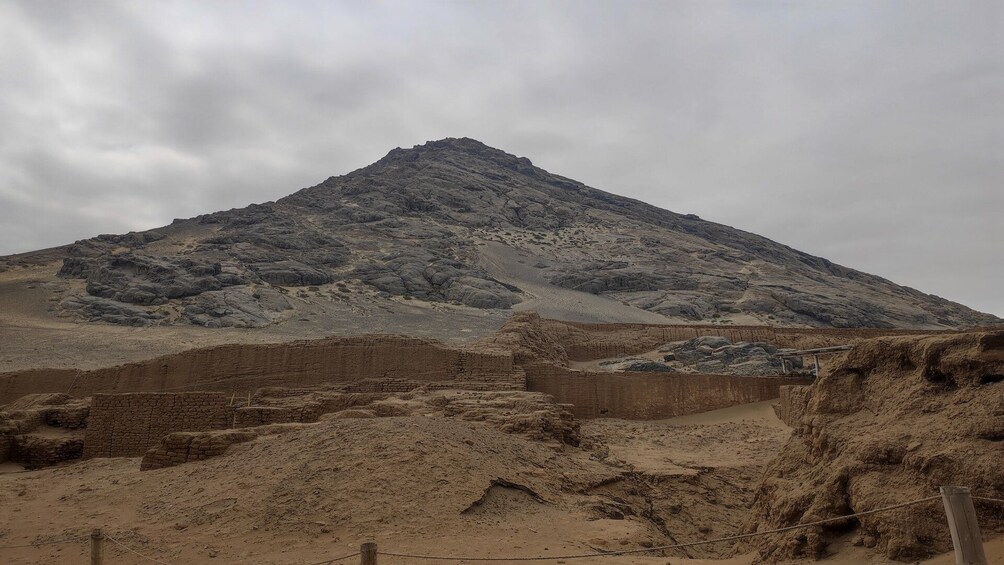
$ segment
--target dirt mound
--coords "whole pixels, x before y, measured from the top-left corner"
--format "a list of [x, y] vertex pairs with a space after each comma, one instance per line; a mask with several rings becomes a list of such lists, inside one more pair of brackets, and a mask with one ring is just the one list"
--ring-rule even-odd
[[[799, 426], [761, 483], [745, 531], [760, 531], [858, 512], [935, 495], [940, 485], [970, 486], [977, 495], [1004, 499], [1004, 476], [1000, 464], [1004, 457], [1004, 331], [915, 338], [883, 338], [861, 342], [831, 365], [815, 383]], [[829, 543], [841, 537], [884, 553], [888, 558], [902, 560], [916, 559], [951, 549], [951, 541], [939, 501], [864, 517], [851, 523], [756, 538], [752, 543], [767, 563], [786, 558], [823, 556]], [[983, 531], [1004, 531], [1002, 513], [985, 508], [979, 513]]]
[[[550, 508], [559, 503], [567, 481], [599, 482], [610, 473], [600, 464], [584, 458], [559, 457], [555, 446], [501, 433], [484, 424], [453, 419], [413, 416], [322, 421], [314, 424], [285, 425], [283, 431], [229, 446], [224, 457], [139, 473], [136, 459], [97, 459], [26, 478], [21, 489], [3, 489], [0, 505], [48, 505], [52, 486], [70, 481], [58, 502], [61, 513], [94, 515], [92, 510], [99, 506], [109, 533], [171, 562], [204, 562], [205, 553], [189, 553], [224, 541], [235, 546], [224, 553], [233, 559], [248, 547], [233, 540], [248, 539], [262, 551], [274, 551], [292, 537], [317, 553], [343, 539], [337, 550], [343, 553], [371, 535], [381, 539], [424, 538], [468, 529], [471, 520], [464, 512], [492, 501], [494, 485], [530, 492], [533, 506]], [[51, 532], [58, 527], [41, 513], [36, 524], [18, 522], [17, 526]], [[153, 547], [136, 537], [136, 530], [154, 533], [160, 542]], [[88, 481], [88, 488], [78, 488], [80, 476], [101, 477]], [[0, 529], [14, 527], [14, 522], [0, 519]], [[193, 543], [192, 535], [205, 543]]]

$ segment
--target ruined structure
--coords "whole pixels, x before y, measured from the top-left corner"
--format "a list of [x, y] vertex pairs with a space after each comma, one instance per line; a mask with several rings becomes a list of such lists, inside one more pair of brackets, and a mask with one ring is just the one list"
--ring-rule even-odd
[[103, 457], [140, 456], [167, 434], [178, 431], [197, 431], [221, 429], [229, 425], [227, 398], [225, 394], [216, 392], [188, 392], [184, 393], [154, 393], [94, 394], [90, 408], [90, 420], [85, 437], [83, 457]]
[[[197, 349], [145, 361], [89, 371], [40, 369], [0, 374], [0, 401], [13, 401], [0, 416], [0, 456], [35, 468], [79, 457], [148, 456], [145, 469], [221, 454], [230, 444], [254, 437], [270, 426], [313, 423], [327, 417], [374, 417], [418, 412], [494, 421], [507, 430], [535, 430], [535, 434], [564, 443], [577, 443], [573, 418], [660, 419], [777, 398], [782, 419], [795, 426], [808, 399], [805, 377], [573, 370], [570, 363], [644, 351], [669, 342], [714, 335], [732, 340], [762, 340], [789, 347], [829, 345], [882, 333], [901, 334], [905, 331], [754, 328], [709, 326], [594, 325], [543, 319], [533, 313], [518, 313], [494, 335], [468, 347], [449, 347], [431, 340], [388, 335], [372, 335], [264, 345], [229, 345]], [[465, 401], [436, 391], [477, 391], [482, 393]]]

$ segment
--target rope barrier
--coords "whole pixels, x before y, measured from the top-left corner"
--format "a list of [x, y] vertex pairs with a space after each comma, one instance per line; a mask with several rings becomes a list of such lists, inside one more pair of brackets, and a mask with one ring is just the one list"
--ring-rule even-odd
[[360, 555], [360, 552], [357, 552], [339, 557], [333, 559], [322, 561], [309, 564], [310, 565], [327, 565], [335, 563], [353, 557]]
[[[823, 519], [811, 522], [762, 531], [730, 536], [708, 540], [617, 551], [547, 556], [515, 557], [464, 557], [412, 554], [381, 551], [380, 555], [399, 558], [450, 561], [498, 562], [505, 561], [540, 561], [588, 558], [645, 553], [674, 549], [678, 549], [751, 538], [807, 528], [907, 507], [923, 503], [941, 499], [940, 495], [928, 497], [847, 515]], [[68, 538], [17, 545], [0, 546], [0, 549], [35, 547], [80, 541], [84, 540], [88, 536], [77, 536]], [[170, 564], [139, 552], [105, 533], [104, 538], [125, 550], [151, 562], [166, 565]], [[360, 555], [360, 551], [323, 561], [314, 562], [308, 565], [330, 565]], [[1004, 499], [972, 496], [977, 500], [1004, 504]]]
[[122, 548], [142, 558], [152, 562], [157, 563], [161, 565], [171, 565], [165, 562], [143, 554], [133, 549], [112, 537], [106, 534], [105, 533], [104, 538], [112, 542]]
[[0, 546], [0, 549], [8, 549], [32, 547], [38, 547], [48, 545], [67, 543], [75, 541], [81, 541], [87, 538], [89, 536], [82, 535], [69, 538], [24, 544]]
[[925, 498], [848, 515], [820, 520], [813, 522], [747, 534], [743, 534], [710, 540], [660, 546], [638, 549], [596, 553], [553, 556], [521, 557], [457, 557], [422, 555], [395, 553], [380, 551], [380, 555], [408, 558], [432, 560], [455, 561], [535, 561], [573, 559], [581, 559], [608, 556], [644, 553], [669, 549], [676, 549], [704, 545], [726, 541], [732, 541], [800, 529], [901, 508], [935, 500], [939, 500], [942, 496], [932, 496]]

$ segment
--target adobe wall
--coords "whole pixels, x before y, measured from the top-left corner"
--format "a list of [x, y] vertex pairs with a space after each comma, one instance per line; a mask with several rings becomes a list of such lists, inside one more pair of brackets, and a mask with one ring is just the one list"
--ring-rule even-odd
[[527, 390], [551, 394], [557, 402], [574, 404], [574, 415], [579, 418], [607, 417], [629, 419], [663, 419], [777, 398], [781, 385], [806, 384], [806, 379], [790, 377], [754, 377], [718, 375], [629, 372], [591, 372], [577, 371], [549, 364], [540, 364], [527, 367]]
[[170, 433], [182, 431], [206, 431], [228, 427], [228, 395], [217, 392], [188, 392], [176, 393], [95, 394], [91, 401], [89, 421], [84, 437], [83, 458], [142, 456], [147, 450], [159, 444], [162, 438]]
[[806, 413], [812, 392], [812, 386], [781, 386], [779, 392], [779, 400], [776, 406], [775, 411], [781, 420], [790, 427], [797, 428], [801, 426], [802, 420]]
[[86, 396], [98, 393], [185, 390], [210, 390], [230, 393], [253, 390], [265, 386], [309, 386], [327, 382], [353, 382], [366, 379], [405, 379], [424, 382], [448, 381], [456, 388], [503, 389], [524, 388], [523, 371], [514, 365], [511, 353], [499, 351], [483, 352], [446, 347], [434, 341], [397, 336], [359, 336], [274, 344], [237, 344], [197, 349], [140, 362], [89, 371], [54, 369], [38, 369], [0, 374], [0, 406], [26, 394], [42, 392], [70, 392], [75, 396]]
[[221, 455], [233, 444], [251, 441], [257, 438], [259, 434], [254, 430], [229, 430], [220, 432], [204, 432], [200, 433], [184, 432], [172, 433], [162, 438], [153, 446], [143, 454], [140, 470], [145, 471], [169, 467], [189, 462], [202, 460]]
[[635, 354], [650, 351], [668, 342], [682, 341], [704, 336], [718, 336], [726, 338], [733, 342], [766, 342], [781, 348], [809, 348], [848, 344], [857, 340], [883, 336], [939, 334], [945, 331], [850, 328], [790, 328], [758, 326], [691, 325], [685, 326], [637, 324], [595, 324], [541, 319], [542, 329], [565, 349], [568, 359], [574, 361], [586, 361]]

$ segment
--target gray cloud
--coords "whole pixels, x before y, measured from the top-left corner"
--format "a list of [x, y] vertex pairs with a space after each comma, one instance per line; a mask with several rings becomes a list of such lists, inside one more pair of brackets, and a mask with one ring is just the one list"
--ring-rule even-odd
[[469, 136], [532, 159], [545, 168], [601, 188], [761, 234], [841, 263], [1004, 316], [1001, 214], [1004, 210], [1004, 42], [998, 32], [1004, 16], [1000, 2], [677, 3], [492, 2], [66, 3], [22, 1], [0, 5], [0, 254], [63, 244], [85, 236], [160, 226], [173, 219], [268, 200], [372, 162], [391, 149], [449, 136]]

